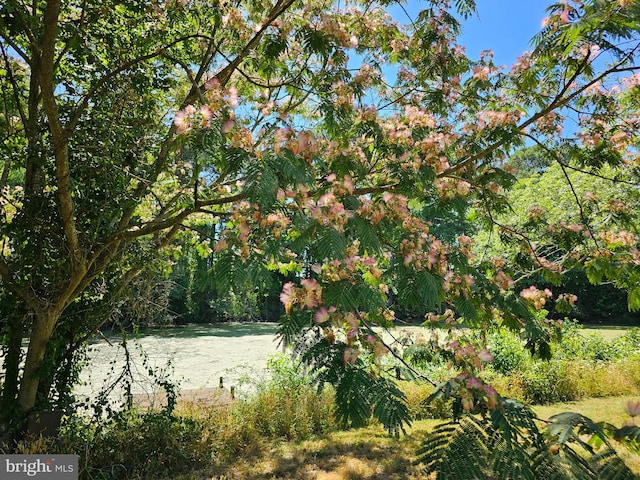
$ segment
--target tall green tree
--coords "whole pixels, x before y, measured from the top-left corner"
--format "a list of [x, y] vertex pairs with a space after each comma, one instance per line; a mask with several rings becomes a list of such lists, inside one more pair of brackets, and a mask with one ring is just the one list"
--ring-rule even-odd
[[[390, 324], [395, 317], [388, 300], [412, 309], [427, 311], [427, 319], [453, 330], [461, 323], [484, 330], [498, 324], [520, 331], [532, 351], [547, 356], [552, 333], [538, 312], [548, 301], [569, 302], [571, 298], [513, 282], [509, 255], [498, 254], [481, 262], [474, 256], [473, 240], [464, 234], [452, 238], [436, 217], [425, 218], [422, 211], [458, 213], [473, 204], [476, 222], [484, 221], [512, 239], [519, 263], [554, 279], [578, 263], [630, 290], [629, 307], [638, 308], [637, 236], [622, 223], [599, 224], [596, 234], [568, 246], [557, 256], [561, 234], [572, 234], [572, 224], [562, 225], [538, 238], [509, 224], [500, 224], [500, 215], [511, 208], [506, 193], [517, 179], [503, 165], [509, 155], [531, 141], [564, 169], [579, 168], [595, 174], [610, 165], [638, 178], [638, 67], [636, 63], [640, 6], [635, 2], [560, 2], [549, 7], [545, 27], [534, 40], [534, 47], [506, 71], [493, 64], [491, 52], [472, 62], [455, 42], [459, 25], [449, 10], [439, 3], [422, 12], [413, 22], [411, 35], [394, 44], [399, 73], [395, 100], [382, 100], [376, 109], [345, 97], [356, 89], [336, 89], [337, 98], [328, 107], [321, 142], [324, 162], [331, 160], [324, 185], [283, 195], [282, 206], [294, 212], [290, 237], [305, 245], [299, 268], [309, 261], [312, 266], [302, 280], [285, 285], [281, 298], [287, 311], [280, 333], [317, 372], [319, 381], [335, 384], [339, 415], [348, 423], [361, 424], [373, 410], [392, 432], [397, 432], [404, 418], [403, 398], [384, 375], [379, 356], [393, 351], [377, 336], [372, 326]], [[497, 406], [496, 392], [477, 378], [479, 370], [490, 357], [483, 348], [458, 340], [454, 335], [444, 348], [465, 372], [440, 388], [448, 395], [456, 395], [463, 410], [476, 411]], [[567, 204], [587, 230], [588, 218], [580, 214], [582, 201]], [[336, 144], [342, 148], [340, 155], [328, 156]], [[579, 128], [562, 130], [574, 118]], [[333, 126], [341, 106], [339, 127]]]
[[[327, 65], [337, 56], [337, 65], [349, 42], [332, 34], [330, 3], [283, 0], [272, 2], [90, 2], [43, 1], [32, 5], [10, 0], [0, 7], [2, 113], [2, 252], [0, 270], [2, 294], [7, 313], [2, 320], [5, 376], [2, 388], [2, 413], [5, 423], [16, 415], [47, 405], [55, 392], [50, 389], [59, 360], [50, 346], [61, 342], [63, 352], [83, 343], [105, 321], [97, 316], [81, 324], [71, 312], [83, 298], [85, 307], [123, 289], [159, 251], [167, 247], [188, 217], [202, 212], [228, 219], [230, 211], [215, 212], [249, 197], [250, 178], [260, 174], [260, 161], [254, 154], [249, 121], [233, 123], [239, 94], [250, 110], [260, 103], [254, 131], [267, 138], [288, 114], [302, 109], [303, 102], [333, 75]], [[24, 359], [19, 346], [24, 334], [30, 339]], [[266, 112], [274, 101], [280, 102], [272, 113]]]
[[[627, 292], [612, 285], [599, 285], [604, 278], [591, 274], [592, 279], [598, 287], [590, 285], [581, 259], [589, 258], [596, 246], [607, 244], [612, 228], [618, 229], [618, 235], [638, 235], [637, 213], [640, 200], [637, 179], [633, 173], [615, 166], [605, 165], [594, 170], [581, 168], [567, 156], [553, 158], [538, 150], [536, 164], [547, 163], [545, 169], [536, 173], [522, 171], [523, 176], [509, 192], [510, 209], [494, 217], [495, 222], [475, 236], [477, 257], [481, 262], [499, 254], [508, 259], [514, 281], [528, 285], [534, 282], [541, 288], [548, 286], [552, 289], [567, 293], [578, 310], [571, 312], [589, 320], [602, 319], [613, 312], [620, 321], [628, 312]], [[523, 238], [557, 261], [562, 259], [563, 269], [549, 272], [520, 254]], [[558, 314], [569, 313], [568, 305], [561, 300]], [[515, 159], [529, 156], [531, 149], [527, 149]], [[508, 165], [513, 166], [510, 158]]]

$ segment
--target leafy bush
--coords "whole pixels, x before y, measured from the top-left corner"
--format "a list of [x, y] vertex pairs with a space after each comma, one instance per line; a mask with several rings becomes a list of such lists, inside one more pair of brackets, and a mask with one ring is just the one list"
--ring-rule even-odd
[[617, 349], [622, 352], [620, 357], [626, 357], [630, 354], [632, 354], [640, 352], [640, 328], [636, 327], [629, 330], [623, 335], [614, 342]]
[[129, 480], [166, 478], [204, 468], [250, 450], [262, 448], [267, 441], [277, 438], [301, 439], [337, 428], [333, 413], [334, 400], [331, 390], [319, 393], [310, 385], [309, 378], [301, 367], [288, 357], [278, 356], [268, 361], [268, 377], [255, 382], [255, 393], [227, 405], [211, 405], [179, 404], [175, 409], [159, 411], [133, 409], [112, 413], [108, 418], [92, 419], [80, 416], [66, 418], [59, 442], [53, 443], [34, 438], [19, 447], [22, 453], [75, 453], [81, 456], [82, 475], [93, 480]]
[[446, 362], [447, 358], [443, 354], [442, 348], [438, 345], [437, 341], [432, 340], [427, 342], [418, 342], [412, 343], [405, 348], [403, 352], [403, 359], [413, 366], [422, 370], [427, 369], [435, 365], [440, 365]]
[[407, 405], [411, 413], [412, 418], [416, 420], [433, 419], [444, 419], [452, 417], [452, 402], [438, 398], [431, 401], [427, 401], [435, 388], [431, 385], [423, 382], [409, 381], [403, 381], [398, 384], [401, 391], [405, 394]]
[[289, 355], [278, 355], [269, 359], [267, 366], [267, 377], [254, 385], [257, 392], [247, 399], [239, 401], [233, 412], [234, 422], [245, 424], [246, 428], [252, 429], [260, 435], [271, 438], [284, 437], [290, 439], [301, 439], [310, 435], [328, 431], [336, 427], [333, 417], [333, 397], [330, 391], [318, 392], [311, 386], [311, 379], [301, 364], [292, 360]]
[[573, 360], [577, 359], [603, 361], [611, 361], [621, 358], [627, 354], [633, 349], [627, 342], [618, 340], [611, 342], [604, 341], [602, 337], [597, 334], [586, 335], [583, 331], [583, 327], [575, 321], [565, 320], [562, 325], [560, 340], [554, 344], [553, 356], [556, 358]]
[[501, 395], [517, 399], [526, 403], [541, 404], [575, 400], [590, 397], [600, 397], [637, 394], [640, 384], [640, 353], [614, 362], [607, 362], [577, 359], [572, 361], [568, 360], [560, 360], [528, 362], [519, 370], [506, 375], [492, 372], [483, 376]]
[[586, 335], [581, 325], [574, 321], [565, 320], [562, 324], [560, 337], [552, 345], [552, 358], [549, 362], [533, 358], [525, 348], [520, 340], [514, 333], [501, 329], [490, 333], [487, 338], [489, 348], [494, 358], [490, 368], [484, 375], [485, 380], [491, 384], [504, 395], [531, 403], [549, 403], [579, 399], [585, 397], [595, 397], [630, 394], [636, 393], [640, 385], [638, 368], [636, 358], [640, 359], [640, 329], [633, 329], [616, 340], [606, 341], [597, 334]]
[[214, 446], [203, 441], [207, 437], [206, 430], [212, 428], [196, 419], [169, 415], [163, 412], [142, 412], [131, 410], [122, 412], [96, 423], [83, 418], [76, 418], [68, 422], [63, 432], [62, 440], [60, 444], [61, 452], [79, 454], [84, 468], [82, 472], [88, 479], [136, 479], [157, 478], [171, 474], [183, 473], [205, 465], [215, 456]]
[[488, 344], [489, 350], [493, 357], [491, 368], [497, 372], [505, 374], [515, 371], [521, 368], [531, 357], [529, 353], [526, 349], [523, 342], [517, 334], [504, 328], [501, 328], [490, 333], [488, 340]]
[[[483, 379], [503, 395], [529, 403], [540, 404], [574, 400], [586, 397], [597, 397], [635, 394], [640, 386], [640, 329], [632, 329], [616, 340], [606, 341], [597, 334], [587, 335], [580, 324], [574, 321], [565, 320], [561, 325], [560, 335], [551, 344], [552, 359], [548, 361], [533, 357], [518, 334], [504, 328], [498, 328], [491, 331], [482, 339], [478, 333], [477, 341], [485, 341], [494, 359], [482, 373]], [[453, 369], [447, 354], [437, 342], [419, 342], [411, 343], [409, 338], [403, 352], [403, 359], [434, 382], [443, 382], [459, 373]], [[409, 388], [403, 385], [402, 389], [407, 397], [407, 402], [414, 417], [419, 419], [436, 417], [445, 418], [451, 414], [446, 405], [421, 405], [419, 388]]]
[[552, 360], [548, 361], [530, 362], [525, 369], [521, 372], [522, 386], [523, 393], [526, 401], [536, 404], [541, 404], [575, 400], [584, 396], [584, 392], [580, 390], [578, 379], [574, 369], [573, 363], [561, 360]]
[[[252, 439], [253, 437], [299, 439], [337, 429], [337, 424], [334, 418], [334, 401], [333, 392], [329, 389], [320, 392], [314, 387], [312, 378], [302, 364], [286, 354], [273, 355], [267, 362], [266, 375], [259, 377], [245, 377], [244, 382], [250, 393], [237, 401], [229, 412], [228, 425], [240, 438]], [[235, 440], [230, 438], [230, 443]]]

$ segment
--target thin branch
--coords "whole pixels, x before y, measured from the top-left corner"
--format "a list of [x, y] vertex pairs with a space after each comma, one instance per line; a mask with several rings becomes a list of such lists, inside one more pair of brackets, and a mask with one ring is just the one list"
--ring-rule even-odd
[[197, 211], [197, 208], [190, 207], [183, 210], [172, 217], [159, 221], [154, 221], [146, 223], [142, 227], [126, 230], [118, 234], [117, 238], [129, 240], [156, 233], [179, 224], [185, 220], [188, 216]]
[[207, 200], [201, 200], [196, 206], [197, 208], [208, 207], [208, 206], [221, 205], [237, 202], [246, 198], [248, 194], [246, 192], [242, 192], [232, 196], [213, 199]]
[[559, 160], [556, 161], [565, 168], [581, 173], [612, 182], [613, 183], [618, 183], [625, 184], [636, 187], [640, 186], [640, 182], [634, 182], [627, 180], [615, 178], [611, 178], [604, 175], [593, 172], [587, 171], [571, 165], [565, 163]]
[[178, 44], [191, 39], [204, 38], [210, 38], [202, 35], [196, 34], [178, 38], [168, 44], [158, 48], [152, 52], [132, 59], [120, 65], [103, 76], [93, 85], [78, 104], [75, 113], [67, 127], [67, 136], [73, 131], [81, 119], [82, 115], [88, 106], [90, 101], [101, 89], [105, 84], [126, 70], [145, 61], [164, 55], [168, 49]]
[[[391, 346], [387, 345], [382, 338], [362, 316], [358, 310], [355, 313], [361, 323], [365, 325], [371, 334], [373, 334], [377, 339], [387, 350], [392, 356], [402, 363], [404, 367], [411, 371], [413, 375], [424, 380], [433, 386], [438, 384], [432, 380], [428, 377], [418, 371], [412, 366], [394, 350]], [[388, 332], [389, 334], [388, 329], [384, 329]]]
[[[37, 50], [38, 40], [29, 27], [29, 23], [25, 17], [23, 11], [20, 7], [16, 6], [15, 2], [12, 2], [15, 8], [12, 10], [12, 14], [16, 15], [18, 18], [30, 44]], [[18, 45], [2, 32], [2, 36], [7, 42], [29, 65], [33, 66], [30, 59]], [[34, 7], [33, 12], [38, 12]]]
[[559, 162], [564, 176], [571, 190], [579, 210], [579, 215], [581, 220], [583, 224], [587, 229], [596, 247], [599, 248], [598, 242], [586, 217], [581, 203], [573, 184], [567, 172], [566, 168], [563, 164]]
[[[220, 87], [224, 88], [230, 79], [233, 73], [245, 58], [256, 46], [267, 28], [294, 4], [296, 0], [280, 0], [273, 8], [262, 26], [237, 55], [233, 61], [215, 75]], [[131, 196], [135, 198], [141, 198], [161, 172], [169, 155], [177, 134], [177, 126], [172, 123], [162, 144], [153, 164], [151, 173], [145, 183], [141, 183]], [[195, 102], [206, 88], [206, 83], [199, 87], [193, 86], [190, 92], [184, 99], [180, 107], [182, 109]], [[135, 211], [135, 204], [129, 209], [124, 212], [119, 223], [119, 229], [124, 230]], [[191, 213], [196, 212], [199, 208], [217, 203], [200, 202]], [[204, 74], [204, 65], [209, 63], [210, 59], [206, 59], [201, 66], [200, 73]]]
[[[4, 45], [0, 45], [0, 49], [2, 54], [7, 71], [7, 75], [11, 84], [13, 92], [13, 97], [16, 103], [17, 108], [22, 121], [23, 125], [27, 125], [27, 115], [23, 107], [22, 103], [20, 99], [19, 93], [22, 89], [19, 88], [17, 81], [13, 73], [13, 69], [11, 66], [9, 57], [5, 49]], [[9, 121], [9, 116], [7, 113], [7, 121]]]
[[[589, 63], [587, 56], [579, 67], [569, 80], [555, 96], [551, 102], [545, 107], [525, 121], [515, 127], [515, 130], [522, 133], [527, 127], [546, 115], [553, 111], [564, 107], [583, 92], [609, 75], [631, 71], [640, 70], [640, 66], [636, 66], [620, 68], [620, 65], [624, 64], [627, 59], [622, 60], [615, 66], [605, 71], [570, 94], [565, 97], [564, 96], [570, 89]], [[437, 175], [438, 178], [450, 176], [451, 174], [461, 170], [478, 160], [484, 158], [506, 144], [509, 139], [503, 139], [488, 147], [476, 154], [471, 156]]]
[[186, 230], [190, 230], [198, 234], [211, 240], [216, 240], [216, 236], [213, 234], [211, 234], [200, 229], [192, 226], [190, 225], [184, 225], [183, 223], [182, 227]]
[[587, 218], [579, 198], [571, 180], [568, 174], [566, 165], [561, 161], [558, 153], [553, 151], [550, 149], [536, 138], [530, 135], [526, 134], [527, 137], [531, 139], [555, 159], [561, 168], [564, 176], [571, 190], [579, 210], [580, 219], [587, 229], [596, 247], [599, 248], [598, 243]]
[[536, 252], [536, 249], [527, 235], [512, 228], [508, 226], [504, 225], [500, 223], [495, 219], [489, 206], [489, 203], [485, 196], [484, 189], [480, 192], [483, 203], [485, 207], [484, 210], [489, 217], [489, 220], [493, 226], [494, 225], [503, 230], [516, 236], [521, 238], [526, 244], [539, 266], [543, 269], [545, 268], [539, 258]]
[[15, 280], [13, 276], [13, 272], [11, 268], [2, 254], [0, 254], [0, 279], [2, 279], [2, 283], [5, 284], [8, 289], [12, 291], [21, 298], [29, 305], [34, 303], [35, 298], [28, 290], [21, 288]]
[[401, 184], [398, 183], [394, 184], [373, 187], [357, 188], [353, 190], [353, 195], [364, 195], [381, 193], [392, 192]]

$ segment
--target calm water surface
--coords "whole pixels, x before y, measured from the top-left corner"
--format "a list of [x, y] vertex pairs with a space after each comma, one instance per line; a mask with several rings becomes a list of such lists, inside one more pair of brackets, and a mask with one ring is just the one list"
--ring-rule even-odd
[[[273, 324], [253, 323], [247, 324], [202, 325], [146, 330], [135, 339], [129, 340], [128, 349], [131, 357], [132, 373], [134, 379], [133, 393], [149, 393], [154, 390], [154, 383], [148, 371], [152, 368], [161, 376], [178, 383], [180, 389], [210, 388], [218, 386], [220, 377], [224, 377], [225, 387], [237, 384], [241, 375], [258, 375], [264, 371], [268, 358], [281, 351], [276, 334], [277, 326]], [[113, 382], [125, 367], [125, 353], [120, 337], [107, 337], [91, 343], [88, 363], [80, 378], [85, 383], [76, 389], [77, 395], [93, 397], [105, 386]]]
[[[227, 324], [197, 325], [160, 329], [143, 330], [137, 339], [128, 340], [128, 348], [132, 361], [133, 393], [152, 393], [157, 387], [148, 371], [151, 366], [159, 376], [178, 384], [180, 389], [193, 389], [217, 387], [222, 376], [226, 387], [237, 386], [243, 377], [259, 377], [263, 375], [268, 359], [282, 350], [276, 335], [277, 325], [268, 323], [248, 323], [244, 324]], [[94, 340], [90, 347], [89, 363], [80, 376], [84, 384], [77, 387], [76, 392], [80, 398], [94, 399], [105, 385], [113, 383], [125, 366], [125, 352], [120, 337], [107, 337]], [[421, 327], [405, 327], [396, 330], [424, 331]], [[115, 391], [113, 396], [122, 395], [121, 391]]]

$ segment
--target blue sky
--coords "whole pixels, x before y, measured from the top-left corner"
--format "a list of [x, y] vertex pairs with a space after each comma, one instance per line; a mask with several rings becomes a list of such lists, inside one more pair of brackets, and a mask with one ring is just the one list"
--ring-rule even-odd
[[477, 0], [478, 16], [471, 18], [464, 22], [462, 36], [459, 42], [467, 47], [467, 54], [472, 58], [478, 58], [480, 51], [487, 49], [494, 50], [494, 60], [496, 64], [502, 64], [511, 65], [522, 52], [531, 49], [529, 42], [534, 35], [541, 29], [542, 20], [546, 15], [545, 10], [550, 4], [556, 3], [551, 0]]
[[[546, 15], [544, 10], [555, 0], [476, 0], [478, 15], [470, 18], [463, 23], [463, 32], [459, 42], [466, 46], [468, 56], [473, 59], [477, 59], [482, 50], [494, 50], [494, 60], [497, 65], [505, 64], [509, 66], [515, 62], [519, 54], [530, 49], [529, 41], [541, 28], [542, 20]], [[427, 4], [418, 0], [405, 0], [404, 7], [407, 12], [415, 18], [418, 12]], [[398, 7], [392, 7], [391, 12], [400, 23], [407, 21], [406, 16]]]

